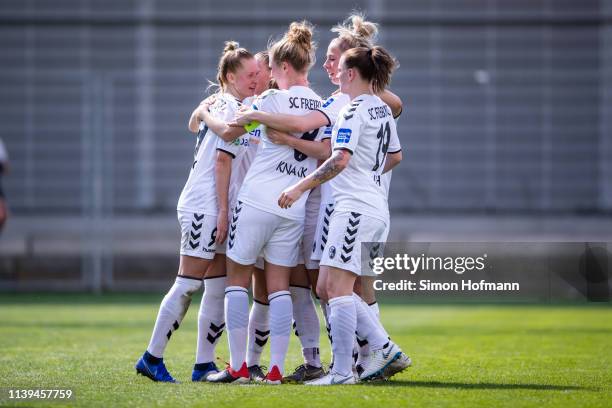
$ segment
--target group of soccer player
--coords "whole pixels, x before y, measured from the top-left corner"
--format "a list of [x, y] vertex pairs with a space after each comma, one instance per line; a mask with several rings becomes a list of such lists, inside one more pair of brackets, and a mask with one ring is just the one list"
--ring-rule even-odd
[[[362, 266], [362, 242], [385, 243], [389, 229], [388, 193], [391, 169], [403, 159], [395, 121], [402, 109], [401, 100], [387, 89], [396, 61], [385, 49], [374, 44], [378, 26], [355, 14], [331, 30], [338, 35], [329, 43], [324, 68], [337, 89], [325, 102], [308, 85], [308, 74], [316, 59], [312, 25], [306, 22], [293, 22], [283, 37], [255, 56], [234, 42], [227, 42], [218, 66], [217, 83], [219, 91], [203, 101], [192, 113], [188, 128], [198, 136], [190, 175], [178, 201], [177, 211], [182, 233], [178, 277], [162, 301], [148, 348], [136, 364], [136, 372], [158, 382], [176, 382], [166, 369], [162, 356], [172, 335], [179, 327], [195, 292], [205, 286], [198, 316], [198, 338], [192, 380], [216, 383], [303, 383], [307, 385], [353, 384], [359, 381], [385, 380], [411, 365], [411, 361], [391, 339], [381, 323], [371, 278]], [[291, 375], [283, 375], [292, 326], [301, 343], [304, 361]], [[319, 300], [333, 354], [327, 371], [323, 366], [319, 351], [320, 325], [313, 297]], [[226, 330], [231, 360], [222, 371], [215, 365], [215, 345]], [[269, 371], [261, 363], [261, 355], [266, 344], [270, 347]], [[381, 244], [372, 246], [363, 259], [380, 255]], [[248, 288], [252, 286], [253, 303], [249, 310]]]

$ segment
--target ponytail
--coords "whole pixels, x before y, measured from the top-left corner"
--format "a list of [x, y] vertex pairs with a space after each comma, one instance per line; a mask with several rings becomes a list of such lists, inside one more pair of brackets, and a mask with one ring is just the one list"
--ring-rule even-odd
[[391, 77], [393, 72], [399, 65], [393, 56], [380, 46], [372, 47], [360, 47], [350, 49], [343, 54], [346, 68], [355, 68], [360, 74], [362, 78], [371, 84], [374, 93], [378, 94], [384, 91], [390, 83]]

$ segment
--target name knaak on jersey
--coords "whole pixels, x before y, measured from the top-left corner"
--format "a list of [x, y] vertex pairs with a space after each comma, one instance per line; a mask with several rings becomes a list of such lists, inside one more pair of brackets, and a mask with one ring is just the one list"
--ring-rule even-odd
[[289, 100], [290, 105], [289, 108], [292, 109], [300, 109], [315, 110], [321, 107], [321, 101], [307, 98], [294, 97], [290, 97]]
[[368, 118], [371, 120], [381, 119], [390, 116], [392, 116], [392, 113], [390, 109], [387, 105], [382, 105], [384, 106], [379, 106], [367, 109], [370, 117]]
[[306, 177], [308, 169], [304, 167], [299, 167], [291, 164], [284, 161], [280, 161], [277, 166], [275, 170], [281, 173], [302, 178]]

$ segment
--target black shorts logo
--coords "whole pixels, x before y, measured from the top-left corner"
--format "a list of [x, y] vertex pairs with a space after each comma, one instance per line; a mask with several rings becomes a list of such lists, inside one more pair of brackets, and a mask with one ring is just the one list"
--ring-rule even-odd
[[329, 255], [330, 259], [334, 259], [334, 258], [336, 254], [336, 250], [335, 246], [331, 246], [329, 249]]

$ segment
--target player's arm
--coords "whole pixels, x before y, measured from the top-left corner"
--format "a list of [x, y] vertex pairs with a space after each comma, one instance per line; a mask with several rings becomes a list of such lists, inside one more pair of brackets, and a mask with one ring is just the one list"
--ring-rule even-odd
[[216, 96], [217, 95], [213, 94], [201, 101], [199, 105], [192, 113], [189, 120], [188, 125], [189, 130], [194, 133], [198, 133], [201, 120], [199, 110], [202, 109], [206, 104], [206, 108], [208, 111], [209, 106], [213, 104], [216, 100]]
[[288, 208], [306, 192], [337, 176], [341, 172], [348, 166], [352, 153], [348, 150], [343, 148], [334, 150], [333, 154], [318, 168], [308, 176], [293, 186], [283, 191], [277, 202], [281, 208]]
[[230, 142], [247, 132], [241, 127], [237, 127], [229, 126], [229, 124], [222, 120], [215, 117], [209, 112], [207, 103], [206, 105], [205, 103], [199, 111], [199, 118], [206, 123], [209, 129], [210, 129], [223, 140], [227, 142]]
[[295, 115], [265, 112], [261, 110], [249, 109], [243, 111], [239, 111], [234, 121], [231, 126], [243, 126], [252, 121], [256, 121], [274, 129], [289, 133], [304, 133], [330, 124], [328, 118], [321, 111], [313, 111], [305, 115]]
[[199, 125], [201, 121], [199, 117], [199, 111], [202, 107], [201, 105], [194, 109], [194, 110], [191, 115], [188, 124], [188, 128], [191, 132], [196, 133], [198, 133], [199, 129]]
[[391, 109], [394, 118], [398, 118], [402, 113], [403, 105], [401, 98], [392, 92], [387, 89], [385, 89], [379, 96]]
[[231, 153], [218, 149], [215, 168], [215, 183], [217, 198], [218, 209], [216, 243], [221, 245], [225, 240], [227, 235], [228, 225], [228, 216], [229, 210], [228, 205], [229, 185], [230, 185], [232, 158]]
[[403, 157], [402, 156], [402, 152], [401, 150], [393, 153], [389, 153], [386, 158], [382, 174], [386, 173], [391, 170], [401, 162]]
[[319, 160], [324, 160], [330, 157], [331, 151], [331, 143], [329, 137], [320, 141], [313, 141], [297, 138], [289, 134], [269, 127], [266, 132], [267, 136], [273, 143], [278, 144], [286, 145], [307, 155], [307, 156], [315, 158]]

